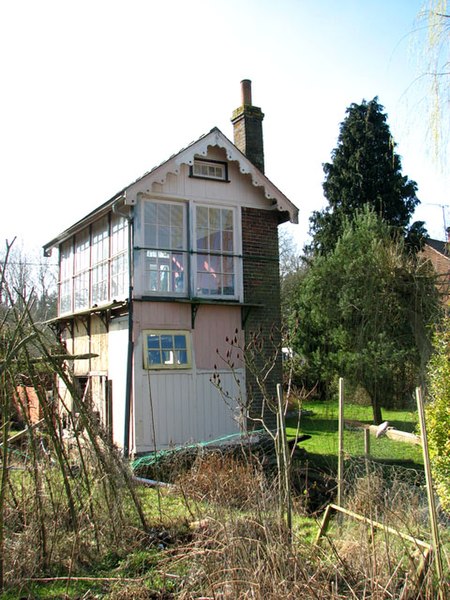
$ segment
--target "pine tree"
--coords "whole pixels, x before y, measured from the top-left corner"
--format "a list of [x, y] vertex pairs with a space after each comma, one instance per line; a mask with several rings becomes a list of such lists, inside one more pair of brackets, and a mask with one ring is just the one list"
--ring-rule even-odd
[[401, 173], [401, 158], [395, 151], [396, 145], [392, 137], [383, 108], [376, 97], [369, 102], [364, 100], [361, 104], [352, 103], [346, 112], [346, 118], [341, 124], [337, 147], [332, 151], [332, 162], [324, 164], [325, 180], [323, 186], [325, 196], [329, 204], [323, 211], [315, 211], [310, 219], [313, 240], [308, 250], [315, 254], [326, 254], [333, 250], [343, 230], [345, 219], [352, 219], [358, 209], [368, 205], [389, 225], [402, 234], [412, 246], [420, 246], [421, 239], [426, 233], [421, 222], [414, 223], [408, 230], [408, 225], [415, 208], [420, 202], [416, 195], [417, 184]]

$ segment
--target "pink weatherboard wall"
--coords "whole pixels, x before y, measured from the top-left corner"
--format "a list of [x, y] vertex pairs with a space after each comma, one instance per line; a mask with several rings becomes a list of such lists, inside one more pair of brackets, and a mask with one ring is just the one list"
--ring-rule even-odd
[[[227, 368], [225, 362], [221, 360], [216, 351], [218, 349], [221, 355], [225, 356], [230, 347], [226, 339], [231, 340], [235, 335], [237, 330], [239, 343], [242, 347], [243, 334], [241, 328], [241, 308], [237, 306], [209, 305], [202, 304], [198, 305], [193, 330], [191, 306], [188, 304], [168, 302], [154, 302], [150, 303], [136, 303], [134, 316], [135, 338], [136, 340], [143, 330], [178, 329], [191, 331], [194, 361], [196, 369], [213, 371], [216, 364], [219, 370]], [[238, 351], [233, 353], [233, 361], [235, 368], [242, 368], [242, 360], [237, 358]]]
[[[240, 307], [207, 305], [201, 305], [198, 310], [195, 321], [195, 328], [193, 331], [193, 341], [196, 365], [198, 369], [212, 370], [216, 364], [219, 370], [227, 368], [225, 363], [216, 352], [217, 348], [222, 356], [226, 356], [228, 350], [231, 350], [231, 345], [225, 340], [234, 338], [237, 328], [239, 345], [242, 346], [243, 336], [241, 330], [241, 311]], [[238, 352], [234, 351], [232, 358], [235, 368], [242, 368], [242, 362], [237, 356]]]

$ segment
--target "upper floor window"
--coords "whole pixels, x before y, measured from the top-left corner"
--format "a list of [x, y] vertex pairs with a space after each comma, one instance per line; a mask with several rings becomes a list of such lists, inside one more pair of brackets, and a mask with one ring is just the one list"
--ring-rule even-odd
[[241, 269], [237, 249], [239, 248], [237, 211], [236, 207], [222, 207], [172, 201], [144, 200], [142, 204], [141, 217], [141, 239], [144, 247], [139, 251], [142, 278], [143, 294], [188, 296], [195, 297], [224, 298], [230, 299], [239, 297], [238, 275]]
[[235, 274], [236, 273], [234, 252], [235, 248], [233, 210], [229, 208], [219, 208], [207, 206], [196, 206], [196, 234], [195, 238], [197, 255], [196, 260], [196, 291], [199, 296], [235, 296]]
[[121, 216], [113, 214], [111, 218], [110, 271], [110, 295], [111, 299], [119, 299], [126, 296], [128, 284], [128, 259], [127, 255], [128, 241], [128, 224], [126, 219]]
[[123, 217], [114, 214], [105, 216], [80, 232], [73, 238], [61, 244], [60, 251], [59, 310], [61, 314], [77, 311], [84, 310], [94, 305], [100, 305], [108, 301], [126, 298], [128, 287], [128, 221]]
[[89, 227], [75, 236], [75, 261], [74, 284], [74, 310], [80, 310], [89, 307], [89, 303], [90, 255], [90, 242]]
[[108, 300], [109, 251], [109, 226], [108, 217], [105, 217], [92, 226], [92, 255], [91, 284], [92, 304], [99, 304]]
[[73, 244], [72, 238], [61, 245], [60, 254], [60, 271], [59, 294], [59, 309], [60, 313], [64, 313], [69, 312], [72, 308], [73, 282], [74, 259]]
[[144, 276], [146, 289], [152, 292], [176, 294], [185, 294], [187, 289], [186, 272], [186, 265], [187, 257], [186, 253], [187, 241], [186, 212], [186, 205], [178, 203], [145, 202], [143, 211], [145, 254]]
[[228, 181], [228, 166], [226, 162], [214, 161], [209, 161], [201, 159], [194, 159], [194, 163], [190, 170], [191, 177], [195, 177], [213, 179], [224, 181]]

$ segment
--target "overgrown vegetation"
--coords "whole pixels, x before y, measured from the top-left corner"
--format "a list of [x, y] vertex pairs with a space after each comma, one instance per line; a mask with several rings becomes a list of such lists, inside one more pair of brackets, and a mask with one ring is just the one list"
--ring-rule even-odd
[[[300, 477], [294, 487], [294, 513], [292, 543], [287, 543], [289, 533], [277, 516], [278, 494], [271, 471], [250, 455], [244, 459], [244, 448], [233, 457], [228, 450], [199, 451], [191, 469], [184, 474], [175, 473], [175, 488], [170, 492], [163, 492], [162, 503], [180, 492], [191, 516], [190, 534], [179, 547], [167, 547], [160, 559], [157, 569], [165, 574], [176, 572], [176, 597], [187, 599], [202, 597], [249, 598], [294, 598], [298, 597], [387, 599], [409, 593], [411, 597], [433, 598], [435, 589], [430, 570], [419, 583], [416, 578], [423, 553], [423, 546], [398, 537], [393, 532], [377, 530], [348, 520], [337, 519], [320, 546], [314, 546], [319, 522], [310, 516], [308, 497], [319, 484], [312, 468], [310, 478]], [[429, 538], [422, 471], [349, 458], [346, 465], [345, 505], [351, 510], [426, 543]], [[305, 465], [303, 458], [293, 464], [293, 481], [297, 472], [302, 472]], [[334, 495], [330, 486], [330, 499]]]
[[[362, 598], [377, 600], [392, 598], [435, 598], [437, 588], [432, 565], [421, 573], [419, 569], [424, 556], [423, 546], [396, 536], [394, 530], [426, 542], [429, 537], [420, 461], [415, 455], [408, 469], [384, 464], [386, 457], [397, 458], [398, 447], [390, 443], [377, 463], [362, 456], [361, 432], [346, 432], [345, 504], [348, 509], [393, 528], [379, 531], [368, 525], [337, 518], [319, 546], [314, 541], [322, 511], [335, 496], [336, 416], [332, 403], [290, 402], [291, 410], [312, 410], [314, 414], [301, 413], [300, 432], [312, 436], [300, 444], [308, 453], [294, 447], [285, 466], [265, 448], [259, 453], [249, 443], [234, 449], [180, 453], [171, 463], [171, 473], [159, 470], [157, 478], [168, 478], [174, 486], [155, 490], [135, 486], [131, 471], [92, 416], [87, 405], [74, 387], [64, 351], [33, 319], [33, 298], [12, 292], [2, 268], [2, 298], [8, 297], [0, 323], [0, 386], [2, 445], [0, 504], [0, 581], [5, 599], [22, 597], [138, 599], [250, 598], [263, 599], [310, 597], [327, 599]], [[53, 401], [47, 395], [49, 375], [58, 375], [70, 390], [80, 421], [65, 431], [57, 407], [62, 400], [53, 389]], [[25, 384], [36, 391], [43, 418], [38, 427], [32, 427], [26, 394], [17, 393]], [[27, 430], [17, 443], [12, 440], [11, 425], [16, 412], [15, 399]], [[384, 414], [394, 424], [403, 421], [402, 428], [414, 429], [410, 414], [396, 412]], [[345, 417], [369, 422], [368, 406], [353, 406]], [[290, 495], [290, 521], [280, 514], [280, 490]], [[286, 433], [295, 440], [299, 432], [297, 417], [292, 416]], [[448, 535], [443, 519], [445, 570], [449, 574]], [[271, 448], [283, 453], [280, 435], [269, 440]], [[279, 432], [288, 405], [279, 405]], [[290, 477], [280, 486], [280, 477], [287, 471]]]
[[426, 421], [428, 433], [430, 455], [436, 486], [442, 505], [446, 511], [450, 513], [450, 320], [446, 319], [441, 330], [436, 334], [434, 344], [435, 352], [428, 367], [429, 383], [429, 402], [426, 407]]
[[[72, 383], [72, 377], [64, 362], [64, 349], [57, 347], [55, 339], [49, 339], [33, 320], [34, 293], [25, 298], [21, 290], [11, 289], [4, 263], [0, 276], [4, 312], [0, 321], [0, 409], [2, 434], [1, 453], [0, 526], [0, 588], [22, 585], [25, 580], [45, 575], [71, 574], [102, 558], [113, 548], [128, 548], [136, 536], [136, 529], [146, 531], [146, 520], [131, 480], [131, 472], [110, 444]], [[48, 396], [49, 374], [59, 376], [70, 389], [80, 421], [75, 428], [73, 421], [70, 433], [64, 429], [59, 410], [60, 399], [53, 388], [52, 400]], [[42, 417], [37, 424], [31, 422], [30, 408], [24, 382], [36, 395]], [[11, 423], [19, 415], [26, 428], [20, 438], [11, 436]]]

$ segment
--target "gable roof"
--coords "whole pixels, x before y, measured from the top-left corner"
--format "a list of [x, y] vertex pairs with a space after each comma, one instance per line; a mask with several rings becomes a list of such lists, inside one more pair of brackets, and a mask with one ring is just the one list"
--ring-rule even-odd
[[149, 183], [164, 183], [169, 174], [179, 175], [182, 164], [192, 165], [196, 156], [207, 156], [208, 147], [218, 147], [225, 150], [228, 161], [237, 161], [241, 174], [249, 174], [253, 185], [257, 187], [262, 187], [266, 198], [272, 201], [273, 205], [282, 213], [287, 214], [287, 219], [293, 223], [298, 223], [298, 208], [256, 167], [252, 163], [216, 126], [208, 133], [203, 135], [198, 139], [137, 179], [94, 210], [43, 246], [44, 254], [48, 255], [55, 246], [69, 237], [76, 231], [92, 222], [104, 213], [108, 212], [117, 201], [123, 198], [126, 204], [135, 202], [127, 202], [126, 197], [127, 192], [136, 184], [145, 178], [149, 178]]
[[437, 240], [430, 238], [426, 238], [425, 243], [428, 247], [429, 246], [434, 249], [438, 253], [443, 255], [448, 258], [450, 257], [449, 246], [448, 242], [439, 240]]

